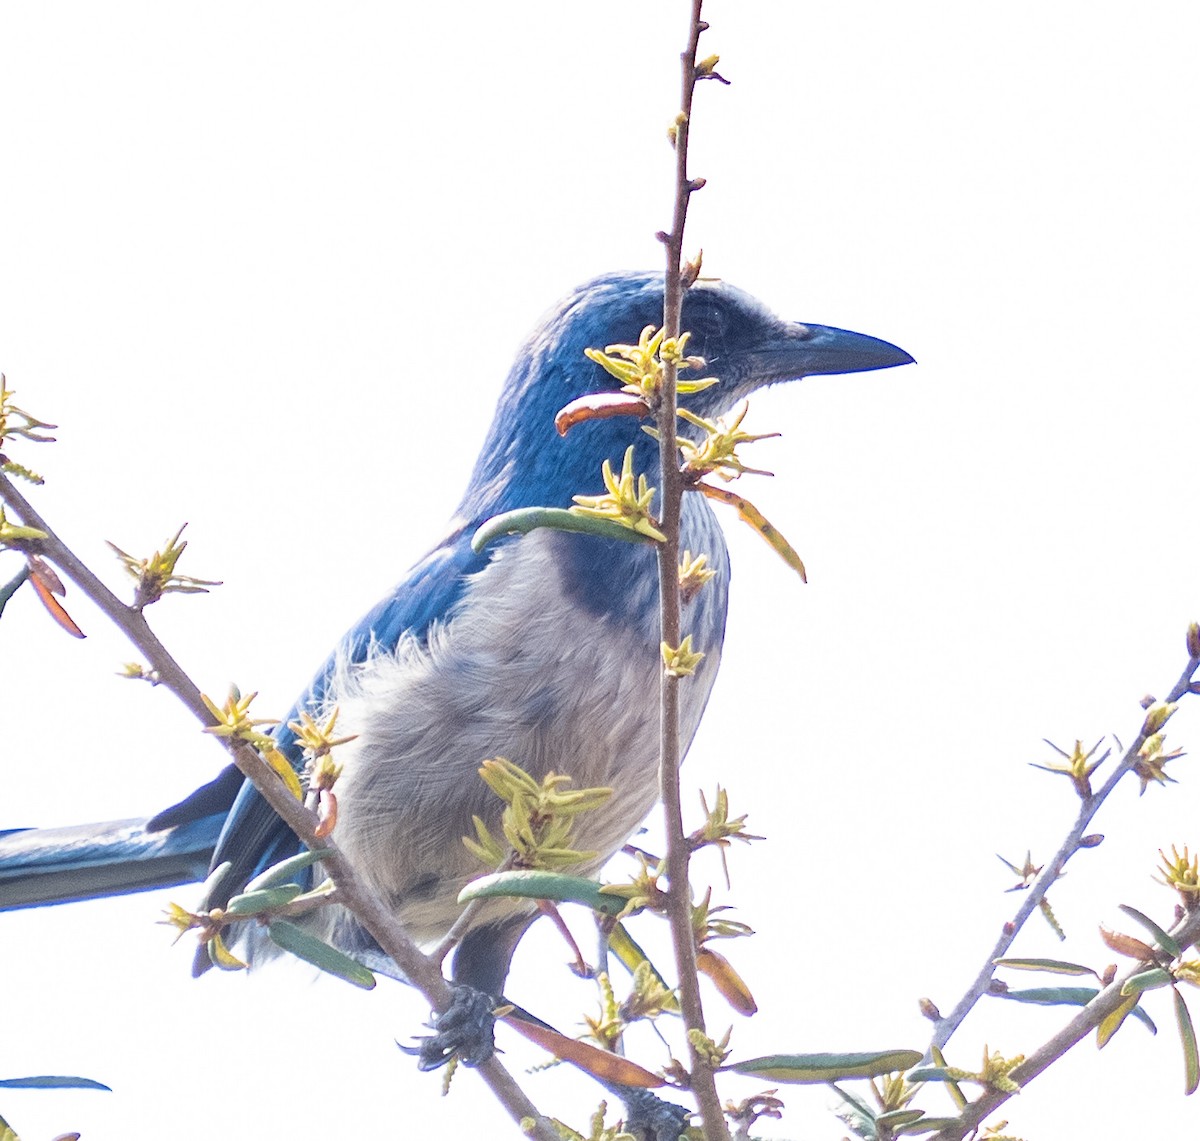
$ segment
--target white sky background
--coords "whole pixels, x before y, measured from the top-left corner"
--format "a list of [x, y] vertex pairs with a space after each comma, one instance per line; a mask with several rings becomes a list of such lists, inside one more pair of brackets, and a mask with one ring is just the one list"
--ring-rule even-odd
[[[1068, 785], [1025, 765], [1051, 756], [1040, 741], [1136, 734], [1142, 693], [1165, 693], [1183, 665], [1185, 623], [1198, 616], [1195, 438], [1197, 8], [1191, 4], [712, 3], [704, 45], [734, 84], [699, 93], [692, 170], [710, 183], [695, 199], [687, 247], [704, 246], [706, 270], [753, 291], [785, 316], [854, 328], [902, 343], [921, 363], [903, 370], [809, 381], [756, 399], [751, 427], [785, 433], [758, 454], [778, 477], [742, 488], [797, 545], [811, 572], [803, 587], [755, 536], [730, 528], [736, 575], [722, 678], [684, 774], [689, 806], [720, 779], [769, 843], [733, 853], [736, 900], [759, 936], [728, 947], [764, 1010], [747, 1022], [709, 996], [709, 1020], [742, 1054], [925, 1045], [920, 996], [949, 1009], [1019, 901], [995, 855], [1047, 857], [1077, 809]], [[49, 478], [35, 502], [81, 556], [118, 582], [103, 539], [146, 553], [189, 520], [189, 571], [226, 582], [208, 597], [168, 599], [151, 613], [157, 629], [205, 691], [260, 689], [263, 711], [283, 712], [337, 637], [436, 539], [460, 494], [514, 349], [541, 312], [568, 288], [602, 270], [659, 266], [654, 231], [666, 225], [684, 3], [544, 3], [497, 5], [134, 4], [6, 4], [0, 15], [0, 362], [22, 405], [61, 425], [56, 446], [12, 450]], [[0, 1076], [66, 1071], [106, 1081], [115, 1093], [6, 1092], [0, 1110], [29, 1141], [77, 1128], [88, 1141], [272, 1137], [517, 1136], [473, 1075], [463, 1073], [448, 1101], [396, 1051], [426, 1013], [412, 992], [386, 985], [372, 995], [287, 970], [190, 980], [189, 956], [154, 919], [176, 891], [0, 917], [4, 994]], [[0, 623], [3, 826], [63, 824], [149, 814], [211, 777], [223, 759], [166, 694], [112, 676], [132, 653], [75, 590], [66, 601], [90, 638], [73, 643], [23, 591]], [[1021, 1137], [1162, 1136], [1196, 1130], [1168, 1001], [1151, 995], [1159, 1038], [1132, 1024], [1099, 1056], [1089, 1041], [1004, 1111]], [[1096, 924], [1122, 925], [1119, 902], [1167, 917], [1172, 897], [1150, 880], [1158, 846], [1200, 842], [1195, 761], [1181, 760], [1171, 789], [1124, 787], [1096, 823], [1107, 842], [1078, 858], [1051, 900], [1072, 939], [1063, 947], [1035, 920], [1016, 950], [1107, 964]], [[1006, 1004], [982, 1008], [954, 1041], [951, 1060], [973, 1068], [984, 1041], [1008, 1054], [1032, 1050], [1068, 1013]], [[594, 1000], [582, 983], [555, 997], [562, 949], [550, 936], [523, 943], [509, 991], [567, 1023]], [[844, 1135], [823, 1089], [793, 1088], [771, 1136], [820, 1141]], [[582, 1126], [598, 1094], [557, 1074], [528, 1079], [533, 1099]], [[1200, 723], [1189, 705], [1171, 725], [1173, 741], [1195, 745]], [[503, 1035], [517, 1069], [538, 1057]]]

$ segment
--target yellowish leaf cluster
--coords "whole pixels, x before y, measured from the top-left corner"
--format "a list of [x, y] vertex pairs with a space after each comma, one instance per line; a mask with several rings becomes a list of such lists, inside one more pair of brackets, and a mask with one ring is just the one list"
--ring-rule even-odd
[[219, 581], [201, 579], [175, 573], [175, 568], [180, 557], [187, 546], [187, 541], [180, 541], [185, 523], [167, 543], [161, 551], [156, 551], [147, 558], [139, 559], [129, 554], [109, 541], [108, 546], [116, 553], [124, 568], [136, 582], [134, 606], [139, 610], [157, 601], [166, 593], [206, 593], [208, 587], [221, 585]]
[[1179, 893], [1186, 910], [1193, 911], [1200, 905], [1200, 855], [1193, 856], [1185, 844], [1182, 854], [1173, 845], [1170, 858], [1160, 848], [1159, 852], [1162, 862], [1161, 881]]
[[671, 647], [666, 642], [661, 643], [661, 653], [666, 673], [671, 676], [682, 677], [692, 675], [704, 656], [704, 652], [692, 651], [692, 635], [686, 635], [678, 647]]
[[749, 409], [749, 403], [744, 401], [730, 422], [720, 418], [713, 420], [704, 419], [683, 408], [679, 409], [680, 418], [702, 430], [703, 435], [698, 443], [685, 437], [676, 438], [684, 458], [683, 469], [685, 476], [696, 479], [715, 473], [728, 482], [744, 474], [772, 475], [772, 473], [746, 466], [736, 452], [740, 445], [780, 436], [776, 433], [750, 434], [739, 429]]
[[[683, 355], [691, 333], [685, 332], [677, 338], [664, 338], [665, 330], [651, 325], [642, 329], [637, 345], [617, 344], [607, 346], [603, 352], [593, 348], [584, 349], [585, 355], [622, 383], [622, 391], [639, 397], [652, 407], [656, 406], [662, 388], [664, 367], [673, 363], [678, 369], [703, 368], [706, 362], [700, 357]], [[676, 391], [682, 395], [699, 392], [718, 383], [713, 377], [694, 381], [676, 380]]]
[[596, 853], [572, 849], [569, 842], [575, 817], [604, 803], [613, 793], [610, 788], [564, 789], [571, 777], [550, 772], [540, 782], [510, 760], [498, 757], [484, 762], [479, 771], [484, 781], [506, 804], [499, 823], [504, 842], [494, 836], [481, 817], [473, 816], [477, 838], [463, 837], [463, 842], [469, 851], [491, 867], [559, 869], [579, 864], [595, 857]]
[[[1165, 773], [1165, 767], [1167, 763], [1184, 755], [1181, 749], [1166, 751], [1165, 746], [1165, 733], [1153, 732], [1145, 741], [1139, 750], [1137, 758], [1133, 765], [1133, 770], [1141, 783], [1139, 792], [1143, 794], [1150, 783], [1164, 784], [1175, 783], [1174, 778]], [[1148, 715], [1147, 725], [1151, 720]]]
[[635, 478], [632, 466], [634, 449], [631, 445], [625, 452], [620, 476], [615, 475], [610, 461], [605, 460], [602, 467], [602, 476], [607, 492], [599, 496], [573, 496], [575, 506], [569, 509], [574, 513], [607, 519], [660, 542], [665, 541], [665, 537], [658, 527], [651, 510], [656, 489], [650, 486], [644, 473]]
[[336, 747], [355, 739], [356, 735], [332, 736], [340, 711], [335, 707], [323, 725], [318, 723], [309, 713], [301, 711], [299, 721], [288, 722], [288, 728], [294, 732], [298, 743], [308, 759], [307, 768], [309, 788], [319, 790], [331, 789], [342, 772], [342, 765], [334, 761], [331, 754]]
[[6, 517], [2, 506], [0, 506], [0, 546], [18, 546], [24, 542], [41, 540], [47, 538], [46, 533], [36, 528], [11, 523]]
[[985, 1044], [983, 1052], [983, 1059], [980, 1071], [970, 1072], [953, 1067], [945, 1067], [945, 1073], [953, 1081], [968, 1081], [1006, 1093], [1013, 1094], [1020, 1092], [1020, 1086], [1008, 1076], [1024, 1061], [1024, 1055], [1017, 1055], [1011, 1058], [1006, 1058], [998, 1052], [990, 1052]]

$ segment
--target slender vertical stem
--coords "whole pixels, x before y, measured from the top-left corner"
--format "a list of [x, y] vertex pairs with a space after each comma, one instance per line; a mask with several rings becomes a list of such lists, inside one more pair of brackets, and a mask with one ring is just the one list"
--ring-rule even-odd
[[[690, 854], [683, 829], [680, 791], [679, 678], [664, 670], [661, 682], [659, 779], [665, 820], [670, 923], [679, 979], [680, 1002], [687, 1029], [704, 1032], [705, 1024], [697, 974], [688, 869]], [[682, 483], [676, 438], [676, 365], [668, 361], [664, 369], [664, 381], [657, 417], [660, 445], [661, 528], [667, 540], [659, 546], [659, 568], [662, 642], [676, 648], [681, 642], [681, 606], [678, 574]], [[688, 202], [693, 189], [687, 170], [688, 139], [696, 77], [696, 61], [699, 37], [706, 26], [700, 18], [702, 0], [692, 0], [688, 45], [682, 56], [681, 111], [676, 121], [675, 142], [676, 171], [672, 229], [663, 236], [667, 252], [664, 298], [664, 338], [679, 337], [683, 296], [682, 249]], [[692, 1084], [708, 1141], [728, 1141], [729, 1135], [709, 1061], [689, 1041]]]

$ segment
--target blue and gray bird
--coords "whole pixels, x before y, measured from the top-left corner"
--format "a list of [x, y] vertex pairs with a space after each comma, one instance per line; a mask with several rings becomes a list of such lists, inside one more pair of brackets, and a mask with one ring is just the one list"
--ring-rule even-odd
[[[526, 506], [569, 507], [573, 496], [597, 491], [603, 460], [619, 469], [627, 447], [634, 447], [634, 470], [654, 475], [658, 448], [633, 417], [588, 420], [560, 438], [553, 424], [556, 411], [582, 395], [618, 386], [583, 350], [636, 341], [643, 327], [662, 323], [663, 276], [655, 273], [612, 273], [583, 285], [548, 312], [521, 348], [504, 385], [493, 422], [448, 532], [391, 592], [349, 630], [283, 723], [338, 707], [338, 730], [357, 737], [339, 750], [337, 841], [418, 943], [441, 938], [459, 913], [459, 890], [482, 869], [462, 844], [476, 814], [496, 830], [502, 805], [476, 774], [483, 759], [506, 756], [539, 778], [551, 770], [571, 776], [576, 787], [607, 786], [614, 792], [604, 806], [579, 818], [574, 845], [599, 854], [581, 873], [595, 872], [638, 828], [657, 796], [659, 630], [656, 555], [652, 546], [547, 530], [507, 538], [476, 554], [470, 538], [490, 516]], [[259, 871], [298, 850], [298, 840], [233, 768], [153, 819], [49, 831], [22, 830], [0, 835], [0, 909], [70, 901], [204, 879], [209, 868], [230, 861], [218, 906]], [[685, 375], [719, 377], [719, 384], [683, 398], [681, 404], [706, 420], [723, 415], [758, 388], [811, 375], [865, 371], [911, 363], [908, 353], [884, 341], [842, 329], [782, 321], [751, 296], [721, 281], [700, 279], [685, 295], [682, 323], [705, 366]], [[695, 734], [716, 677], [725, 626], [730, 567], [723, 534], [705, 497], [687, 494], [683, 503], [681, 547], [704, 553], [715, 576], [683, 609], [683, 628], [706, 655], [682, 691], [681, 736], [685, 749]], [[455, 953], [453, 980], [489, 995], [500, 995], [515, 946], [536, 915], [526, 903], [494, 901], [480, 912]], [[344, 913], [324, 920], [327, 936], [372, 965], [383, 966], [369, 937]], [[277, 745], [298, 765], [301, 757], [290, 729], [278, 730]]]

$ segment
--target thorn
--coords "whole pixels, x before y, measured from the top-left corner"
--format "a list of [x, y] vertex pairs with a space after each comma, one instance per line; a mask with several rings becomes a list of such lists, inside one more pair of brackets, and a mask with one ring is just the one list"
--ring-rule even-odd
[[693, 193], [703, 188], [706, 184], [706, 179], [702, 177], [698, 177], [689, 181], [687, 185], [688, 193]]
[[660, 230], [655, 234], [655, 238], [664, 245], [669, 245], [671, 241], [671, 235], [664, 231]]

